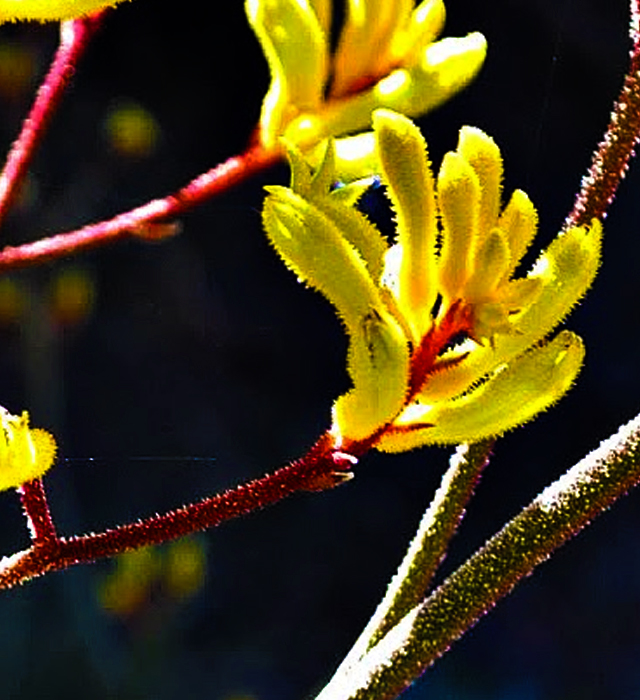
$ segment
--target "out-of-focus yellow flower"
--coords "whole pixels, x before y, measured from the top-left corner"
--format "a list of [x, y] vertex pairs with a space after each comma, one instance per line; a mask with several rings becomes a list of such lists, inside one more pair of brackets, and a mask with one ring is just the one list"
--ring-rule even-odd
[[66, 20], [78, 18], [108, 7], [114, 6], [125, 0], [0, 0], [0, 22], [26, 20], [47, 21]]
[[526, 421], [559, 399], [569, 389], [581, 365], [584, 352], [581, 339], [565, 330], [549, 341], [545, 338], [589, 288], [600, 261], [601, 227], [598, 221], [560, 233], [524, 277], [513, 275], [537, 228], [537, 213], [524, 191], [516, 190], [504, 208], [501, 201], [503, 165], [496, 142], [477, 128], [462, 127], [456, 151], [446, 154], [437, 177], [432, 173], [423, 137], [410, 119], [383, 109], [374, 114], [374, 139], [383, 182], [396, 215], [397, 237], [393, 246], [353, 205], [364, 188], [359, 182], [335, 190], [335, 151], [330, 143], [320, 168], [313, 174], [298, 150], [291, 150], [292, 187], [270, 187], [262, 215], [266, 231], [279, 254], [298, 277], [324, 294], [335, 306], [350, 337], [348, 368], [354, 387], [333, 404], [333, 429], [338, 446], [374, 437], [377, 449], [396, 451], [432, 443], [446, 444], [472, 441], [500, 434]]
[[152, 155], [157, 148], [161, 135], [160, 125], [154, 115], [148, 110], [138, 103], [133, 101], [122, 101], [110, 109], [104, 120], [103, 127], [107, 142], [116, 155], [136, 159], [144, 158]]
[[462, 38], [451, 38], [435, 41], [444, 24], [445, 10], [443, 0], [425, 0], [414, 8], [413, 0], [348, 0], [346, 20], [335, 52], [330, 49], [332, 0], [246, 0], [247, 15], [264, 51], [271, 73], [271, 84], [263, 104], [260, 125], [260, 140], [266, 148], [275, 148], [281, 135], [301, 148], [312, 147], [328, 136], [341, 136], [369, 128], [374, 109], [384, 107], [415, 117], [436, 107], [460, 90], [475, 76], [484, 61], [487, 43], [481, 34], [474, 33]]
[[119, 555], [115, 560], [115, 567], [101, 582], [97, 592], [100, 603], [104, 609], [116, 616], [126, 618], [145, 610], [151, 603], [184, 601], [196, 595], [204, 584], [206, 573], [206, 552], [201, 539], [194, 537], [187, 537], [163, 546], [145, 547]]
[[11, 415], [5, 408], [0, 407], [0, 490], [6, 490], [42, 476], [53, 464], [56, 452], [56, 444], [54, 438], [46, 431], [29, 427], [29, 416], [25, 410], [20, 416]]

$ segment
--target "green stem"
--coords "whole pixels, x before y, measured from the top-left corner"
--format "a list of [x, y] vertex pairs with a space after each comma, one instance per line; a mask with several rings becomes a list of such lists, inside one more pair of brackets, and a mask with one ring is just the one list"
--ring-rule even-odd
[[414, 607], [422, 601], [436, 571], [446, 554], [446, 550], [464, 515], [465, 510], [490, 456], [494, 440], [487, 440], [474, 445], [460, 445], [450, 460], [450, 465], [429, 507], [424, 513], [417, 531], [399, 568], [392, 580], [383, 599], [357, 641], [338, 669], [331, 684], [340, 684], [339, 679], [350, 672], [372, 647]]
[[318, 696], [318, 700], [389, 700], [394, 698], [449, 649], [454, 642], [555, 551], [640, 481], [640, 417], [639, 415], [545, 490], [439, 587], [431, 596], [411, 610], [362, 660], [348, 677], [342, 678], [339, 686], [331, 684]]

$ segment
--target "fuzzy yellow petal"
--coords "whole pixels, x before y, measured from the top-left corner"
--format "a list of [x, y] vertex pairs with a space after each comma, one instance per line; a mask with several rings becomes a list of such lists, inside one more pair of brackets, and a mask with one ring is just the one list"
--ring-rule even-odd
[[499, 148], [493, 139], [478, 128], [467, 126], [463, 126], [460, 130], [459, 141], [457, 150], [473, 169], [478, 177], [481, 192], [480, 209], [478, 220], [479, 232], [481, 239], [478, 243], [482, 244], [482, 238], [487, 235], [495, 227], [500, 208], [503, 172], [503, 164]]
[[[547, 335], [554, 327], [560, 323], [583, 296], [593, 281], [599, 265], [602, 239], [602, 225], [595, 219], [589, 227], [578, 227], [559, 234], [539, 258], [528, 276], [539, 288], [530, 292], [537, 297], [513, 322], [514, 334], [496, 336], [492, 345], [477, 346], [469, 342], [463, 348], [451, 350], [450, 357], [459, 356], [464, 349], [471, 351], [465, 360], [432, 376], [421, 394], [421, 401], [427, 404], [452, 398], [463, 392], [489, 372], [498, 364], [507, 363]], [[446, 353], [442, 359], [448, 359]]]
[[437, 290], [434, 284], [436, 263], [436, 244], [438, 235], [434, 180], [427, 155], [426, 144], [418, 128], [407, 118], [386, 110], [378, 110], [374, 115], [373, 123], [379, 161], [397, 222], [397, 241], [402, 251], [398, 283], [398, 302], [417, 339], [426, 332], [431, 322], [430, 313], [435, 302]]
[[54, 438], [44, 430], [29, 428], [29, 416], [26, 411], [19, 416], [14, 416], [8, 413], [5, 409], [0, 407], [0, 490], [5, 490], [13, 487], [17, 487], [26, 482], [42, 476], [52, 465], [55, 459], [56, 445]]
[[449, 152], [444, 156], [438, 177], [438, 200], [443, 231], [442, 238], [442, 247], [438, 274], [441, 292], [447, 305], [459, 298], [470, 274], [478, 233], [481, 191], [478, 178], [474, 170], [458, 152]]
[[355, 386], [333, 404], [333, 432], [343, 439], [358, 440], [369, 436], [399, 413], [403, 405], [407, 391], [409, 372], [409, 348], [403, 329], [390, 314], [372, 309], [363, 317], [357, 327], [350, 332], [350, 344], [348, 362], [349, 373]]
[[[418, 410], [408, 411], [410, 420], [403, 423], [402, 419], [398, 420], [399, 430], [390, 433], [381, 440], [377, 448], [384, 451], [401, 451], [428, 444], [457, 444], [500, 435], [526, 422], [558, 401], [568, 390], [573, 383], [583, 362], [584, 348], [579, 336], [564, 330], [550, 342], [534, 348], [500, 369], [484, 383], [457, 399], [424, 408], [422, 413]], [[431, 422], [432, 426], [410, 430], [411, 420], [418, 424]]]

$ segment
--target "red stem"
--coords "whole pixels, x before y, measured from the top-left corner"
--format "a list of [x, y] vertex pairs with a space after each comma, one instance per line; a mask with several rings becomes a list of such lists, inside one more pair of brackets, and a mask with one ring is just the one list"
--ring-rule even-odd
[[[337, 485], [352, 477], [351, 470], [358, 458], [371, 449], [390, 426], [385, 425], [366, 439], [346, 442], [337, 449], [334, 435], [329, 432], [325, 433], [304, 457], [270, 474], [217, 495], [166, 513], [104, 531], [100, 533], [68, 538], [56, 538], [52, 523], [49, 537], [34, 538], [34, 546], [0, 562], [0, 589], [9, 588], [50, 571], [63, 569], [75, 564], [85, 563], [141, 547], [161, 543], [218, 525], [225, 521], [271, 505], [297, 492], [323, 490]], [[455, 335], [466, 329], [467, 315], [461, 312], [462, 307], [457, 304], [443, 316], [435, 332], [429, 335], [430, 340], [421, 345], [422, 352], [416, 353], [414, 360], [419, 359], [420, 369], [412, 371], [412, 376], [419, 374], [426, 376], [431, 371], [439, 353]], [[48, 515], [41, 482], [30, 482], [22, 487], [28, 495], [25, 511], [32, 521], [39, 524], [32, 530], [47, 532], [46, 519], [37, 515], [42, 509]], [[33, 484], [39, 484], [42, 500], [38, 497]]]
[[572, 210], [565, 222], [565, 228], [580, 225], [588, 225], [594, 218], [603, 219], [628, 168], [629, 161], [640, 138], [640, 0], [631, 0], [630, 7], [631, 16], [630, 31], [632, 46], [630, 53], [630, 63], [619, 98], [614, 105], [609, 125], [603, 140], [599, 145], [592, 158], [592, 163], [587, 174], [583, 179]]
[[33, 543], [38, 546], [50, 543], [56, 540], [57, 536], [54, 524], [49, 509], [43, 485], [41, 478], [26, 482], [18, 488], [21, 498], [24, 513], [27, 519]]
[[39, 89], [34, 103], [22, 126], [21, 132], [12, 147], [0, 177], [0, 223], [4, 219], [17, 195], [35, 151], [43, 138], [50, 122], [60, 103], [77, 65], [102, 21], [106, 11], [102, 11], [89, 17], [63, 22], [60, 28], [60, 43], [50, 68]]
[[233, 157], [197, 177], [174, 194], [150, 202], [127, 212], [122, 213], [109, 220], [86, 226], [74, 231], [57, 235], [15, 247], [7, 246], [0, 253], [0, 271], [25, 267], [68, 255], [133, 235], [147, 236], [145, 226], [150, 223], [163, 222], [180, 215], [261, 171], [278, 161], [282, 155], [276, 151], [265, 151], [260, 145], [249, 147], [242, 155]]

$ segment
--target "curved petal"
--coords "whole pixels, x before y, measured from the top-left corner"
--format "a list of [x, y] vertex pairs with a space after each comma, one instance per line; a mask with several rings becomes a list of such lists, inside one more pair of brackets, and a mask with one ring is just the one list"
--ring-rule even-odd
[[[456, 400], [410, 409], [407, 421], [397, 420], [398, 430], [387, 433], [376, 446], [379, 450], [392, 452], [401, 451], [429, 444], [457, 444], [499, 435], [524, 423], [559, 400], [573, 384], [583, 362], [584, 348], [581, 338], [568, 331], [563, 331], [550, 342], [528, 351], [497, 372], [485, 382]], [[412, 422], [418, 425], [427, 423], [431, 426], [411, 430]]]

